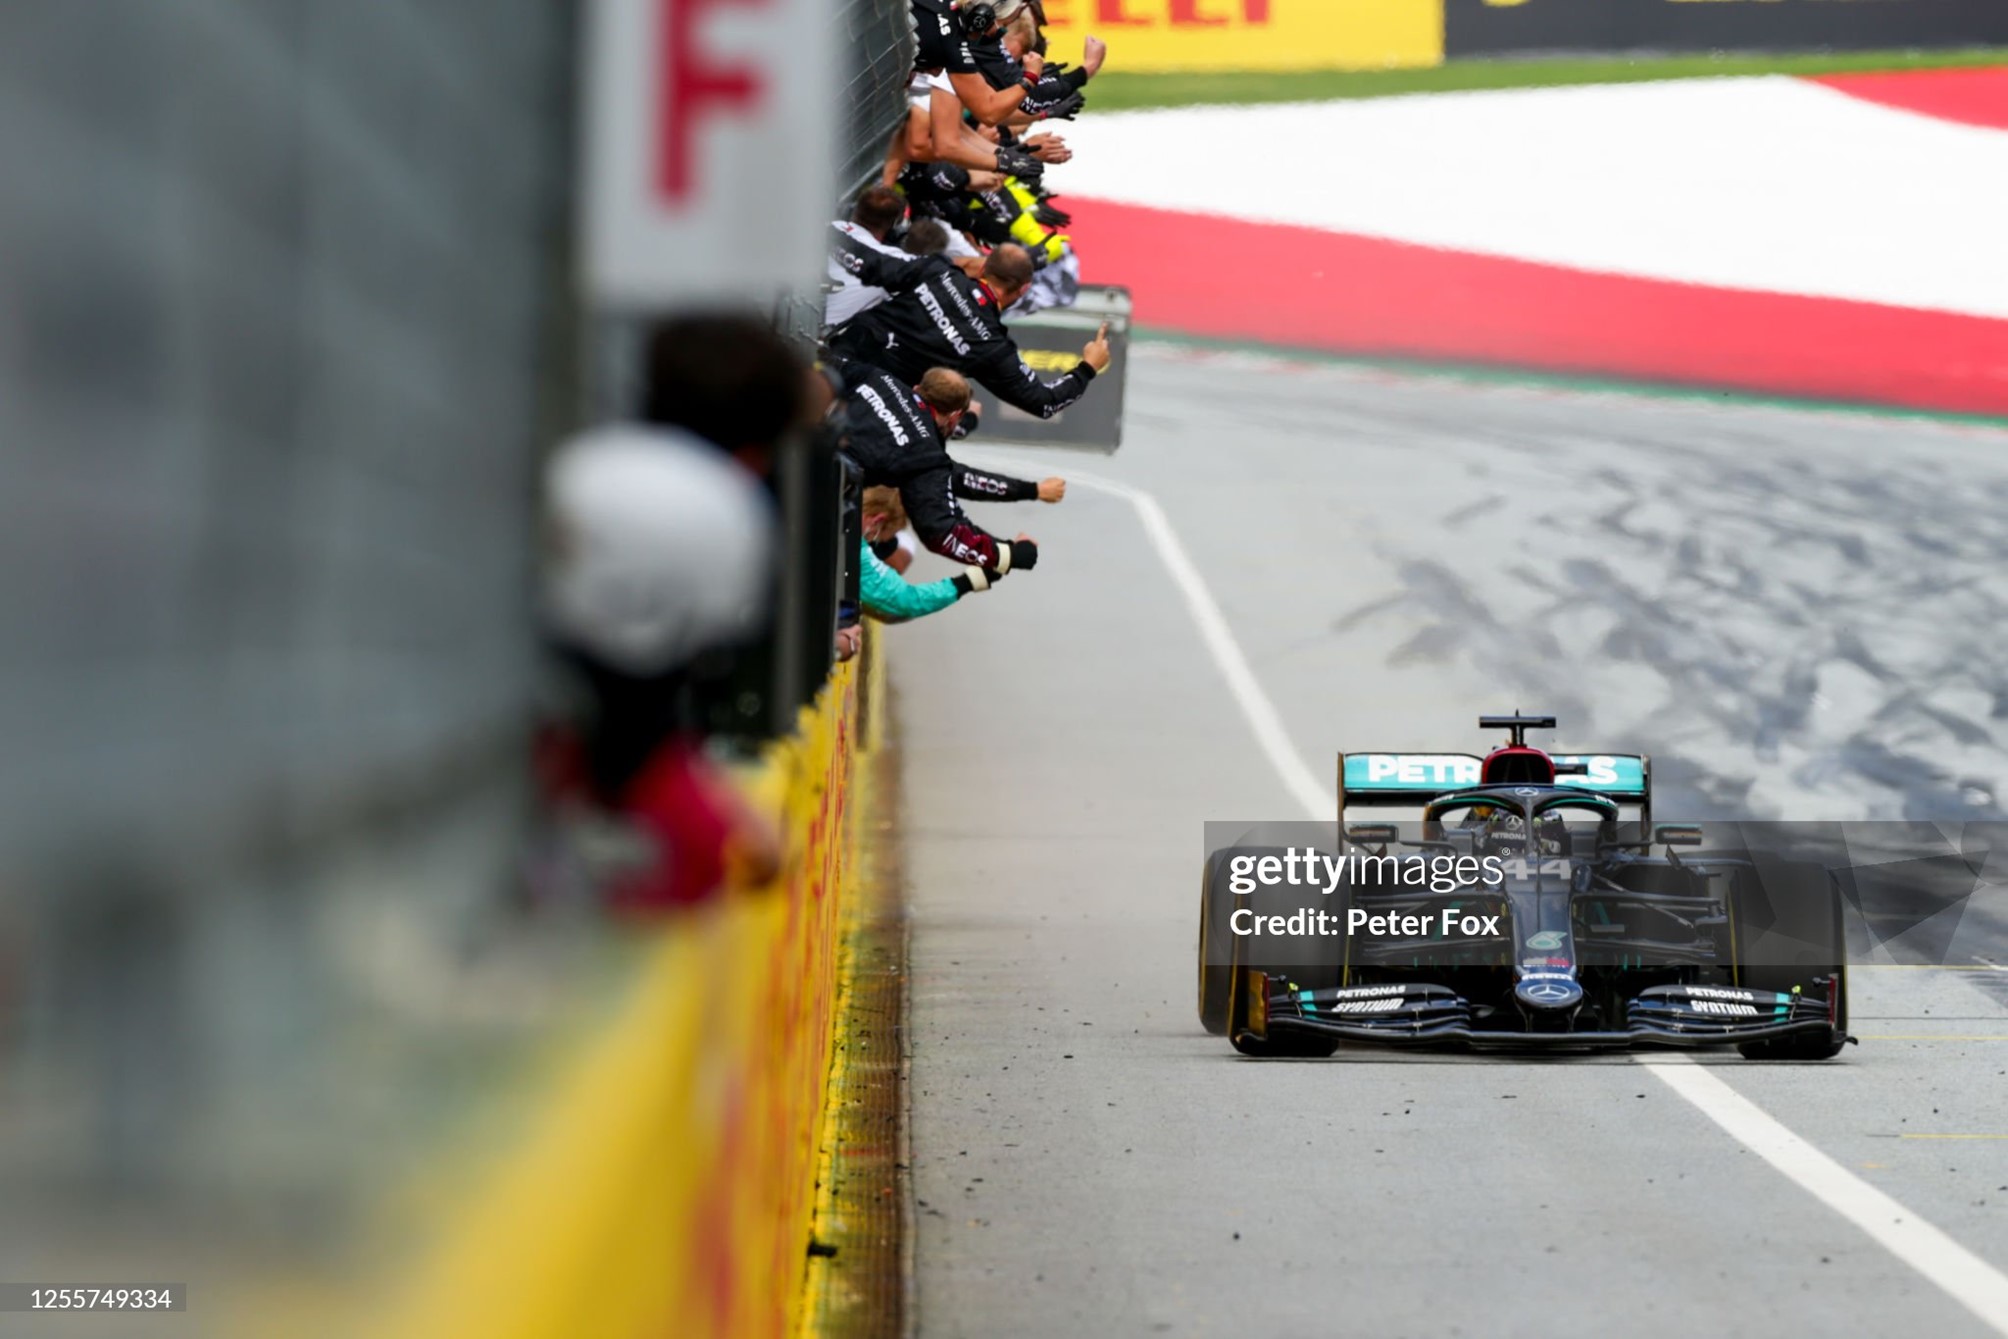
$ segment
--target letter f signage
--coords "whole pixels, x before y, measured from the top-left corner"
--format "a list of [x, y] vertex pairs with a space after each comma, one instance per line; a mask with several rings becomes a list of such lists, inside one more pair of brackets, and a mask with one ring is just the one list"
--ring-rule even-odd
[[656, 0], [661, 47], [657, 169], [659, 189], [672, 208], [683, 203], [693, 190], [701, 118], [754, 112], [762, 99], [763, 87], [758, 73], [746, 65], [720, 62], [705, 46], [706, 22], [712, 11], [733, 8], [752, 10], [768, 8], [771, 0]]
[[586, 115], [583, 275], [587, 299], [599, 309], [645, 315], [692, 303], [725, 301], [770, 302], [785, 291], [812, 292], [821, 274], [828, 222], [835, 204], [836, 127], [847, 123], [836, 48], [839, 30], [825, 0], [589, 0], [584, 96]]

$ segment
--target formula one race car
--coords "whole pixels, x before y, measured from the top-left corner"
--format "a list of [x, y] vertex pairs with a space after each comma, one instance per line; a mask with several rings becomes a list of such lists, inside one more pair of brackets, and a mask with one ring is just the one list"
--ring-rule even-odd
[[[1525, 743], [1528, 729], [1554, 729], [1553, 717], [1480, 717], [1480, 728], [1507, 730], [1511, 741], [1489, 754], [1341, 754], [1338, 849], [1237, 844], [1210, 851], [1202, 891], [1198, 1009], [1208, 1031], [1227, 1034], [1239, 1051], [1256, 1056], [1330, 1055], [1343, 1041], [1531, 1049], [1735, 1046], [1748, 1058], [1832, 1059], [1847, 1042], [1846, 959], [1840, 888], [1826, 867], [1742, 841], [1684, 856], [1677, 848], [1701, 846], [1702, 828], [1652, 824], [1650, 759], [1637, 755], [1553, 755]], [[1421, 809], [1421, 823], [1346, 826], [1348, 810], [1371, 806]]]

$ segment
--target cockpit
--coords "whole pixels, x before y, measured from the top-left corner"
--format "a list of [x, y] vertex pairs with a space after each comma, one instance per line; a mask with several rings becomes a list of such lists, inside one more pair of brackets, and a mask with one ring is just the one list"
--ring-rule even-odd
[[1526, 785], [1491, 787], [1442, 796], [1425, 807], [1423, 837], [1428, 840], [1470, 841], [1473, 854], [1531, 858], [1593, 855], [1602, 843], [1614, 838], [1619, 816], [1618, 804], [1600, 795]]

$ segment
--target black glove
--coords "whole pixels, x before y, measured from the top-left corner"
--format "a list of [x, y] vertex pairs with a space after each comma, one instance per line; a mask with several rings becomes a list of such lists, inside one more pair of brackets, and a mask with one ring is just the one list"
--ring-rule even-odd
[[971, 404], [965, 411], [950, 435], [950, 440], [963, 440], [977, 431], [980, 426], [980, 415], [976, 404]]
[[1046, 228], [1058, 230], [1067, 228], [1071, 223], [1071, 214], [1043, 201], [1033, 209], [1034, 220]]
[[1035, 187], [1042, 181], [1045, 164], [1023, 150], [1005, 147], [997, 149], [996, 169], [1008, 177], [1014, 177], [1027, 186]]
[[967, 566], [963, 573], [952, 578], [952, 583], [962, 596], [985, 591], [1004, 578], [1005, 574], [995, 569], [988, 569], [977, 566]]
[[1033, 113], [1038, 119], [1049, 120], [1054, 119], [1071, 120], [1077, 117], [1084, 108], [1086, 99], [1083, 92], [1076, 90], [1042, 110]]
[[1011, 559], [1008, 571], [1027, 570], [1035, 570], [1038, 560], [1038, 549], [1036, 543], [1030, 540], [1014, 540], [1008, 542]]

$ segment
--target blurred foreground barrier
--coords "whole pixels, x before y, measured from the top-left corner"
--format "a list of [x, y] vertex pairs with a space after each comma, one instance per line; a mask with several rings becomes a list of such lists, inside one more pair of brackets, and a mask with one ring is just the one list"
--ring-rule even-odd
[[794, 1332], [808, 1245], [823, 1087], [828, 1070], [842, 906], [853, 893], [855, 815], [851, 788], [856, 751], [873, 727], [869, 680], [857, 661], [840, 667], [794, 737], [773, 744], [749, 787], [762, 812], [784, 816], [788, 857], [773, 887], [741, 890], [663, 930], [624, 1010], [563, 1076], [534, 1125], [463, 1212], [463, 1222], [388, 1323], [370, 1330], [400, 1339], [645, 1339], [780, 1336]]

